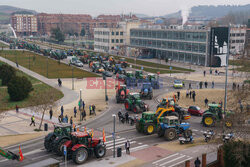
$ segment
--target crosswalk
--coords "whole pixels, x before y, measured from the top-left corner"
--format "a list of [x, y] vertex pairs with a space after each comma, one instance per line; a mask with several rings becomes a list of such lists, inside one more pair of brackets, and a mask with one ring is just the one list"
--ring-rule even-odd
[[156, 161], [152, 162], [152, 166], [159, 167], [174, 167], [183, 163], [188, 160], [194, 159], [193, 158], [187, 155], [186, 155], [179, 153], [175, 153], [163, 158]]

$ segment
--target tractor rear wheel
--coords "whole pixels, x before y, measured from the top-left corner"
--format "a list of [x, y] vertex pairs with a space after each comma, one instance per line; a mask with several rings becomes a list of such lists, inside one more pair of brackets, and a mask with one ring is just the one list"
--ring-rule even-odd
[[124, 104], [126, 110], [127, 110], [131, 109], [129, 107], [129, 102], [127, 100]]
[[50, 144], [52, 141], [50, 140], [45, 140], [44, 142], [44, 146], [47, 151], [50, 152], [52, 151], [52, 148]]
[[148, 135], [150, 135], [154, 133], [155, 129], [155, 125], [151, 123], [149, 123], [145, 125], [144, 129], [144, 133]]
[[99, 144], [94, 148], [94, 153], [97, 158], [101, 158], [105, 156], [106, 152], [106, 147], [103, 146], [105, 145]]
[[226, 119], [225, 121], [225, 125], [227, 128], [231, 128], [233, 124], [232, 121]]
[[88, 150], [86, 148], [82, 147], [81, 147], [77, 149], [72, 153], [72, 160], [77, 164], [81, 164], [85, 162], [87, 160], [88, 156]]
[[164, 132], [160, 125], [159, 124], [157, 131], [158, 137], [160, 137], [164, 136]]
[[56, 149], [55, 151], [57, 155], [62, 156], [63, 154], [63, 150], [64, 144], [67, 140], [68, 142], [68, 139], [63, 139], [57, 144]]
[[206, 115], [208, 116], [204, 116], [202, 120], [203, 125], [206, 127], [211, 127], [215, 125], [215, 120], [213, 116], [211, 115]]
[[140, 127], [140, 122], [138, 120], [136, 123], [136, 128], [137, 132], [141, 133], [139, 132], [141, 132]]
[[175, 129], [173, 128], [168, 128], [170, 129], [166, 129], [165, 132], [164, 136], [166, 140], [171, 141], [175, 139], [176, 139], [177, 135], [177, 133]]

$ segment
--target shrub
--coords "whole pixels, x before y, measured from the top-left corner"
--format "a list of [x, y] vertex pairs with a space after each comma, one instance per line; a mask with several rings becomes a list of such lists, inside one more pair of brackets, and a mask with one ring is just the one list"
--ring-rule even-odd
[[15, 77], [16, 73], [15, 69], [12, 67], [8, 65], [4, 64], [0, 66], [0, 77], [2, 80], [2, 85], [8, 85], [9, 81], [14, 77]]
[[28, 77], [21, 76], [23, 77], [16, 76], [12, 78], [8, 84], [8, 92], [11, 100], [14, 101], [20, 101], [26, 98], [33, 89], [31, 82], [26, 78]]

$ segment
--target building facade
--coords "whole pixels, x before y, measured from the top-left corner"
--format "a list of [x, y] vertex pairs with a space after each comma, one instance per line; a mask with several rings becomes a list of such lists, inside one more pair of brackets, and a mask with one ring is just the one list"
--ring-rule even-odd
[[246, 26], [235, 26], [230, 28], [230, 53], [235, 54], [243, 54], [244, 50], [246, 36], [246, 32], [247, 28]]
[[188, 63], [205, 66], [209, 66], [210, 58], [209, 54], [210, 46], [209, 42], [210, 38], [210, 30], [202, 29], [193, 30], [191, 29], [145, 29], [138, 28], [136, 29], [130, 29], [130, 48], [136, 48], [140, 50], [140, 56], [146, 56], [154, 58], [169, 59], [175, 61]]
[[11, 18], [11, 25], [15, 31], [17, 35], [18, 36], [23, 35], [21, 36], [36, 35], [38, 31], [37, 23], [37, 19], [35, 15], [27, 14], [13, 14]]

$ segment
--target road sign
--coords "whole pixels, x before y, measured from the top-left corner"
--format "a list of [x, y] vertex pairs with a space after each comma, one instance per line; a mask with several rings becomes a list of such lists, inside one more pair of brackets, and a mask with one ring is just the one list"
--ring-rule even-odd
[[67, 153], [67, 148], [65, 144], [64, 146], [64, 154], [66, 157]]
[[143, 70], [143, 66], [141, 66], [141, 70]]
[[115, 137], [115, 136], [113, 132], [112, 134], [113, 140]]
[[172, 66], [170, 66], [169, 69], [172, 70]]

